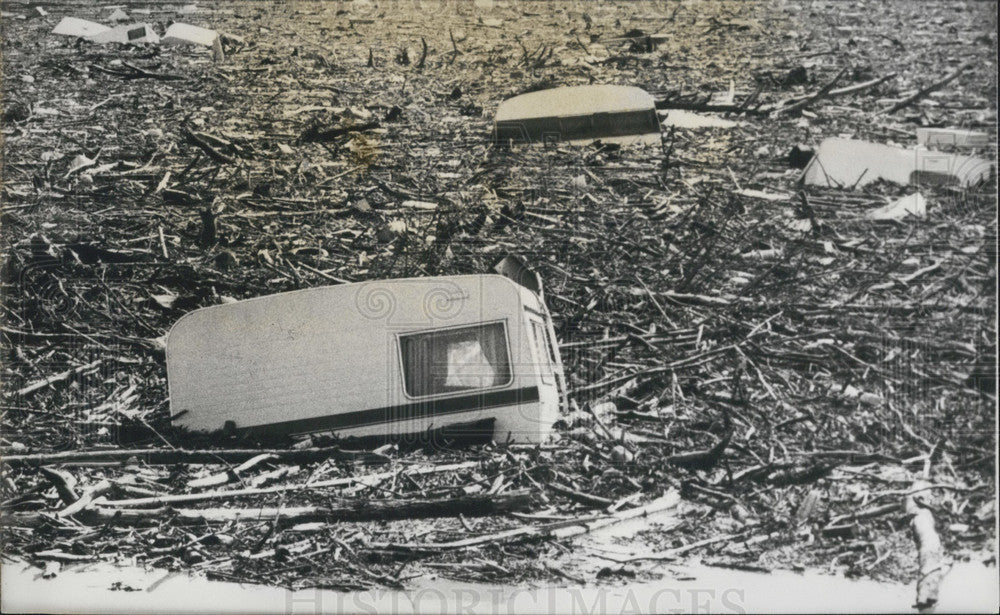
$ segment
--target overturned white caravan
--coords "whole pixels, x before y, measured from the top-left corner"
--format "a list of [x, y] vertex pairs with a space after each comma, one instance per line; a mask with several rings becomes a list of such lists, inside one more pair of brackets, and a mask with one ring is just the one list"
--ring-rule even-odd
[[167, 371], [173, 424], [195, 431], [223, 431], [262, 436], [333, 432], [342, 437], [397, 437], [457, 425], [493, 425], [493, 440], [535, 443], [544, 440], [558, 416], [565, 389], [562, 366], [551, 320], [539, 287], [533, 290], [504, 276], [491, 274], [401, 279], [338, 285], [294, 291], [195, 310], [181, 318], [170, 331], [167, 343]]

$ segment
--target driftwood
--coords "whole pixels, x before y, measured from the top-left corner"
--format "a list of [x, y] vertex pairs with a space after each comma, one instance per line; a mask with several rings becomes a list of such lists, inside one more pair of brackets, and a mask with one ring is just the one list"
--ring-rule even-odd
[[458, 463], [412, 468], [408, 470], [381, 472], [381, 473], [339, 478], [302, 484], [288, 484], [269, 487], [216, 491], [199, 493], [168, 495], [112, 501], [107, 501], [102, 504], [108, 507], [139, 507], [160, 506], [181, 503], [233, 498], [246, 496], [335, 487], [341, 487], [353, 484], [373, 484], [398, 475], [414, 477], [415, 476], [454, 471], [476, 467], [479, 462], [462, 462]]
[[232, 164], [236, 161], [234, 158], [220, 151], [210, 143], [204, 137], [186, 129], [184, 131], [185, 138], [188, 142], [200, 148], [209, 158], [218, 163]]
[[[242, 520], [275, 522], [282, 527], [299, 523], [413, 519], [456, 516], [486, 516], [524, 510], [537, 506], [537, 494], [526, 489], [500, 494], [485, 494], [442, 499], [371, 500], [367, 499], [335, 501], [328, 506], [180, 509], [165, 507], [149, 509], [125, 509], [106, 506], [107, 502], [98, 500], [94, 508], [77, 515], [78, 520], [90, 524], [109, 524], [122, 526], [141, 525], [159, 525], [168, 519], [184, 525], [201, 525], [207, 523], [224, 523]], [[22, 513], [9, 516], [3, 520], [3, 525], [36, 526], [51, 517], [38, 513]]]
[[371, 543], [372, 547], [390, 550], [398, 550], [414, 552], [428, 551], [459, 550], [490, 544], [518, 542], [541, 538], [565, 539], [587, 533], [625, 521], [665, 511], [674, 508], [680, 500], [679, 492], [672, 491], [644, 506], [608, 515], [597, 515], [534, 526], [527, 526], [485, 535], [443, 543]]
[[617, 558], [607, 555], [602, 555], [602, 557], [621, 563], [630, 563], [640, 561], [667, 561], [674, 560], [684, 554], [706, 546], [722, 542], [738, 539], [742, 534], [725, 534], [727, 535], [715, 536], [678, 547], [646, 555], [623, 558]]
[[187, 483], [188, 488], [196, 489], [220, 485], [239, 480], [240, 475], [258, 465], [267, 461], [276, 460], [276, 456], [268, 454], [260, 454], [231, 469], [204, 477], [192, 480]]
[[730, 441], [734, 432], [731, 428], [715, 445], [706, 450], [673, 455], [666, 459], [671, 464], [691, 470], [707, 470], [712, 468], [717, 464]]
[[214, 450], [154, 449], [113, 449], [90, 451], [69, 451], [54, 453], [41, 453], [13, 455], [3, 455], [3, 464], [14, 467], [57, 465], [91, 464], [97, 462], [125, 462], [132, 459], [148, 464], [200, 463], [204, 464], [244, 462], [259, 455], [271, 455], [274, 459], [292, 463], [301, 463], [331, 459], [369, 463], [388, 463], [388, 457], [373, 452], [346, 450], [336, 446], [299, 449], [226, 449]]
[[[935, 521], [932, 511], [921, 503], [914, 493], [905, 499], [905, 511], [911, 517], [910, 525], [917, 548], [919, 565], [919, 576], [917, 582], [917, 595], [916, 606], [921, 609], [931, 609], [937, 602], [940, 584], [946, 570], [944, 565], [943, 548], [935, 527]], [[926, 483], [918, 480], [913, 485], [914, 490], [924, 487]]]
[[361, 132], [378, 128], [382, 125], [377, 119], [366, 123], [349, 125], [327, 129], [322, 129], [317, 126], [313, 126], [305, 130], [299, 137], [299, 142], [325, 142], [332, 141], [353, 132]]
[[83, 494], [74, 502], [62, 510], [57, 513], [57, 517], [66, 517], [71, 516], [85, 509], [99, 497], [111, 490], [112, 486], [111, 482], [107, 480], [103, 480], [95, 485], [85, 490]]
[[775, 110], [775, 114], [792, 113], [790, 112], [802, 110], [827, 96], [833, 89], [836, 84], [848, 69], [845, 67], [838, 72], [835, 76], [818, 91], [812, 95], [798, 102], [792, 104], [787, 107], [780, 107]]
[[876, 115], [891, 114], [915, 103], [950, 83], [962, 74], [966, 70], [978, 62], [972, 61], [964, 64], [944, 78], [920, 90], [914, 94], [895, 104], [891, 107], [883, 111], [879, 111]]
[[919, 575], [917, 581], [917, 593], [915, 606], [923, 612], [930, 612], [937, 604], [940, 585], [947, 568], [944, 558], [944, 550], [935, 526], [935, 520], [932, 510], [920, 500], [918, 493], [928, 493], [932, 486], [929, 482], [931, 465], [940, 454], [945, 441], [939, 440], [928, 454], [924, 462], [923, 470], [919, 478], [915, 480], [904, 500], [905, 511], [910, 517], [910, 526], [917, 549], [919, 568]]
[[576, 502], [586, 506], [606, 508], [614, 504], [612, 500], [605, 498], [578, 491], [557, 483], [550, 483], [546, 486], [553, 491]]
[[52, 484], [61, 500], [68, 505], [72, 504], [80, 498], [75, 489], [76, 485], [76, 479], [69, 473], [59, 469], [41, 468], [42, 475]]
[[95, 361], [64, 371], [28, 385], [20, 389], [16, 393], [17, 396], [22, 397], [35, 392], [51, 384], [65, 380], [76, 374], [78, 374], [98, 366], [104, 361], [96, 359]]

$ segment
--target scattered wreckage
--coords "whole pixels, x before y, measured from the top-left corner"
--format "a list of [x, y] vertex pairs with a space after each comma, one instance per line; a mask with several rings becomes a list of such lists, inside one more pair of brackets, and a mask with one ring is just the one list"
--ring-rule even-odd
[[914, 148], [905, 148], [856, 140], [833, 137], [823, 141], [814, 156], [804, 170], [802, 178], [805, 184], [850, 188], [861, 188], [880, 179], [904, 185], [915, 184], [954, 184], [966, 188], [978, 185], [989, 178], [993, 164], [982, 158], [944, 153], [921, 146]]
[[[81, 38], [99, 44], [115, 43], [128, 44], [165, 44], [176, 45], [189, 44], [211, 48], [217, 55], [221, 49], [222, 35], [217, 31], [184, 23], [176, 22], [169, 25], [162, 37], [147, 23], [136, 23], [111, 27], [96, 22], [73, 17], [64, 17], [52, 31], [53, 34]], [[116, 14], [108, 18], [114, 21], [119, 21], [129, 18], [124, 13]]]

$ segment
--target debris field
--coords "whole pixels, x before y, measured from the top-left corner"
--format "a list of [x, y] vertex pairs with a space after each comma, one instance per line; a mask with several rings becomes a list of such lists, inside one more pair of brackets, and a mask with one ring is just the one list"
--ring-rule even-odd
[[[203, 44], [107, 43], [51, 33], [64, 16], [115, 26], [110, 11], [80, 0], [51, 6], [9, 1], [3, 4], [2, 335], [2, 553], [37, 563], [48, 575], [79, 562], [103, 561], [202, 571], [213, 578], [297, 587], [402, 587], [417, 574], [495, 582], [607, 582], [670, 572], [657, 563], [688, 561], [750, 569], [809, 569], [899, 581], [925, 579], [917, 602], [933, 604], [935, 561], [978, 557], [995, 543], [996, 265], [996, 4], [987, 2], [820, 1], [480, 2], [219, 2], [188, 6], [125, 1], [126, 25], [145, 22], [159, 38], [174, 21], [217, 32]], [[444, 435], [368, 448], [329, 437], [264, 442], [180, 433], [169, 424], [164, 337], [177, 318], [195, 308], [295, 289], [353, 281], [487, 272], [508, 253], [524, 256], [542, 276], [567, 376], [571, 409], [546, 445], [448, 442]], [[508, 147], [492, 142], [493, 116], [501, 101], [532, 90], [594, 83], [636, 86], [654, 95], [663, 142], [636, 146], [551, 144]], [[946, 167], [907, 169], [909, 180], [800, 181], [816, 150], [829, 137], [907, 149], [930, 146]], [[588, 546], [582, 533], [649, 513], [648, 526], [618, 545]], [[961, 156], [986, 169], [968, 181], [949, 174]]]

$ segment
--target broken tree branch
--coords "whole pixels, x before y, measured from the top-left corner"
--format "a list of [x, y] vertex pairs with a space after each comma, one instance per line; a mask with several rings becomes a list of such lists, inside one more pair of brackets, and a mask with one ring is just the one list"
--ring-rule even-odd
[[774, 114], [777, 115], [802, 110], [824, 98], [832, 91], [834, 86], [849, 69], [844, 67], [827, 83], [822, 88], [812, 95], [807, 98], [786, 107], [783, 106], [775, 109]]
[[133, 458], [146, 464], [202, 463], [240, 463], [259, 455], [270, 455], [279, 460], [291, 463], [300, 463], [330, 459], [369, 463], [388, 463], [390, 458], [374, 452], [346, 450], [333, 446], [326, 447], [299, 449], [226, 449], [214, 450], [154, 449], [114, 449], [91, 451], [68, 451], [53, 453], [40, 453], [2, 456], [4, 463], [12, 467], [56, 465], [91, 464], [97, 462], [124, 462]]
[[232, 164], [236, 162], [234, 158], [221, 152], [212, 145], [204, 138], [185, 128], [184, 134], [187, 141], [199, 148], [214, 161], [220, 163]]
[[971, 61], [962, 65], [954, 71], [944, 78], [922, 89], [885, 110], [877, 112], [875, 116], [891, 114], [915, 103], [950, 83], [962, 74], [966, 70], [976, 63]]
[[[309, 522], [332, 522], [428, 518], [458, 516], [487, 516], [525, 510], [537, 505], [537, 494], [526, 489], [500, 494], [483, 494], [441, 499], [383, 500], [358, 499], [338, 501], [330, 506], [183, 509], [167, 507], [148, 509], [125, 509], [108, 506], [109, 502], [99, 500], [96, 508], [80, 518], [90, 524], [145, 525], [159, 525], [167, 518], [185, 525], [199, 525], [207, 523], [222, 523], [242, 520], [275, 522], [280, 526]], [[10, 515], [4, 522], [28, 527], [41, 522], [47, 517], [39, 512]], [[65, 509], [59, 516], [70, 514]]]
[[51, 384], [65, 380], [76, 374], [78, 374], [99, 366], [103, 361], [99, 359], [89, 363], [48, 377], [42, 380], [37, 381], [22, 388], [17, 391], [16, 395], [22, 397], [35, 392]]
[[373, 547], [387, 549], [419, 552], [424, 551], [459, 550], [489, 544], [520, 542], [533, 538], [542, 537], [561, 539], [573, 537], [628, 520], [665, 511], [675, 507], [680, 500], [679, 492], [672, 491], [645, 506], [615, 513], [611, 515], [600, 515], [562, 521], [536, 526], [527, 526], [490, 534], [443, 543], [406, 543], [402, 544], [384, 543], [370, 543]]
[[415, 476], [439, 473], [472, 468], [477, 466], [479, 462], [463, 462], [451, 464], [418, 467], [400, 471], [391, 471], [373, 474], [339, 478], [309, 483], [278, 485], [272, 487], [214, 491], [201, 493], [179, 494], [111, 501], [103, 503], [108, 507], [136, 507], [159, 506], [208, 500], [234, 498], [246, 496], [335, 487], [341, 487], [354, 484], [365, 484], [372, 485], [398, 475], [414, 477]]

